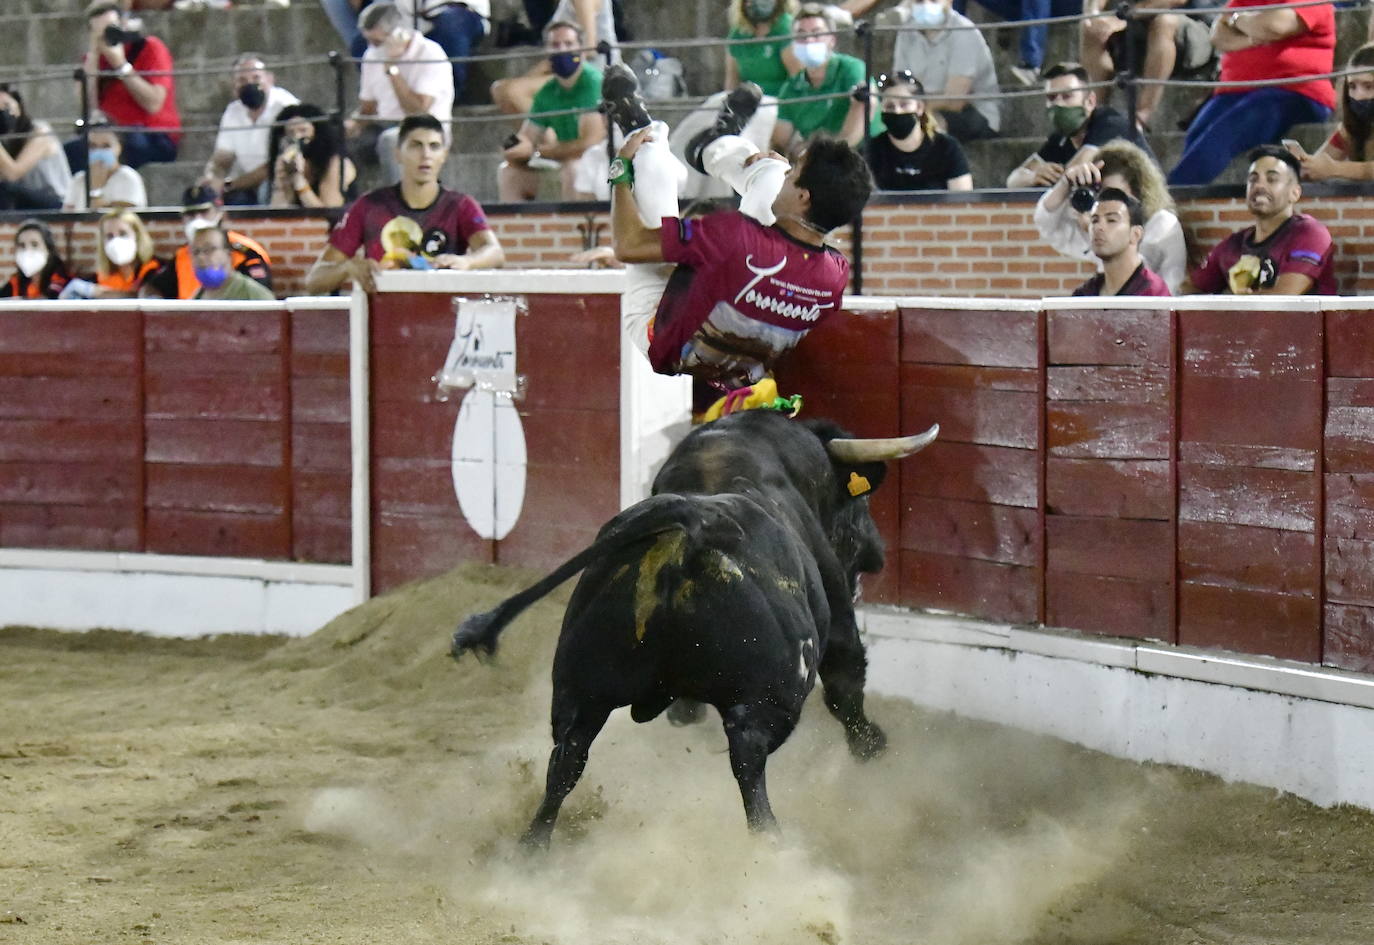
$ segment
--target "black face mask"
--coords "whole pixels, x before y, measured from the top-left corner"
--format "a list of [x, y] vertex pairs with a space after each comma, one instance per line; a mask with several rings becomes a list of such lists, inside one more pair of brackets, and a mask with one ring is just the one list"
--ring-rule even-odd
[[919, 116], [914, 113], [904, 113], [882, 112], [881, 119], [887, 131], [893, 138], [904, 139], [910, 135], [916, 126]]
[[254, 83], [243, 86], [239, 91], [238, 98], [248, 109], [253, 110], [259, 109], [265, 104], [267, 96], [265, 91], [260, 84]]
[[13, 131], [17, 123], [16, 116], [6, 109], [0, 109], [0, 136], [8, 135]]
[[1357, 100], [1349, 97], [1347, 101], [1348, 110], [1353, 118], [1363, 122], [1368, 122], [1374, 119], [1374, 99]]

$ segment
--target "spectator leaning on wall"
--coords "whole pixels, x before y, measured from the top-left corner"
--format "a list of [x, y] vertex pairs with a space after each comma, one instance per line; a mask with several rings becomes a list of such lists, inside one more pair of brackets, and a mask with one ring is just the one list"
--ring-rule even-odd
[[[197, 230], [221, 226], [224, 220], [224, 210], [218, 194], [206, 187], [191, 187], [183, 195], [182, 218], [187, 242], [178, 248], [172, 261], [143, 286], [141, 295], [174, 299], [194, 299], [202, 287], [190, 251], [190, 245]], [[244, 234], [229, 230], [228, 237], [233, 269], [271, 288], [271, 262], [266, 250], [258, 243]]]
[[254, 205], [268, 202], [263, 186], [268, 176], [269, 137], [273, 123], [284, 107], [299, 103], [296, 96], [275, 84], [275, 77], [258, 53], [249, 52], [238, 55], [233, 64], [232, 75], [235, 97], [224, 109], [212, 154], [198, 183], [220, 194], [224, 203], [232, 205]]
[[1252, 150], [1246, 188], [1246, 204], [1256, 223], [1235, 233], [1212, 250], [1204, 264], [1185, 282], [1182, 293], [1230, 294], [1337, 295], [1333, 263], [1334, 247], [1328, 230], [1312, 217], [1294, 211], [1301, 194], [1299, 161], [1285, 149], [1275, 145], [1266, 145]]
[[48, 226], [38, 219], [28, 219], [21, 223], [15, 233], [14, 246], [15, 273], [4, 283], [0, 285], [0, 299], [19, 299], [24, 300], [57, 299], [70, 278], [69, 272]]
[[[1304, 178], [1314, 180], [1374, 180], [1374, 44], [1367, 44], [1356, 50], [1348, 64], [1348, 68], [1368, 70], [1345, 76], [1342, 85], [1339, 123], [1330, 138], [1317, 153], [1309, 155], [1295, 142], [1285, 144], [1301, 160]], [[1374, 31], [1374, 17], [1370, 27]]]
[[233, 301], [265, 301], [274, 299], [273, 293], [260, 283], [236, 270], [233, 263], [230, 241], [227, 233], [217, 225], [198, 229], [191, 238], [188, 251], [195, 277], [201, 287], [193, 297], [198, 300]]
[[1162, 279], [1148, 268], [1138, 251], [1144, 233], [1145, 215], [1139, 201], [1117, 188], [1103, 188], [1090, 211], [1090, 240], [1092, 251], [1101, 262], [1102, 270], [1073, 292], [1073, 296], [1171, 296], [1169, 289]]
[[949, 0], [919, 0], [900, 5], [896, 10], [905, 20], [893, 46], [893, 71], [910, 71], [927, 91], [949, 134], [962, 142], [997, 136], [1001, 125], [1001, 110], [996, 95], [999, 88], [992, 54], [982, 34], [967, 17], [954, 10]]

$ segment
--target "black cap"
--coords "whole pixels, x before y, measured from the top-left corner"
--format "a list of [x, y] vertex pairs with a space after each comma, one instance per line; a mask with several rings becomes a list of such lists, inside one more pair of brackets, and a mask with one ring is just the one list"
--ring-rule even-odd
[[184, 190], [182, 204], [185, 211], [197, 211], [222, 206], [223, 200], [214, 190], [207, 186], [191, 186]]

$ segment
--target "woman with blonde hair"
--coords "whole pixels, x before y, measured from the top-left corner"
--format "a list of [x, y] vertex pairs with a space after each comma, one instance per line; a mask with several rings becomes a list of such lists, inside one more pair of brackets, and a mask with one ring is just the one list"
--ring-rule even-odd
[[145, 225], [135, 212], [128, 209], [115, 209], [104, 214], [98, 222], [96, 251], [97, 269], [95, 283], [82, 279], [72, 279], [63, 291], [61, 298], [111, 299], [136, 297], [145, 281], [162, 268], [165, 263], [155, 256], [153, 241]]
[[1161, 277], [1175, 294], [1187, 275], [1187, 252], [1185, 235], [1162, 172], [1149, 154], [1127, 141], [1118, 138], [1101, 147], [1091, 160], [1071, 165], [1057, 183], [1041, 197], [1034, 210], [1034, 221], [1043, 239], [1062, 255], [1093, 263], [1100, 272], [1102, 263], [1092, 251], [1087, 225], [1087, 214], [1098, 191], [1107, 188], [1118, 188], [1141, 202], [1146, 221], [1139, 251], [1147, 267]]
[[[1293, 143], [1289, 148], [1302, 163], [1302, 178], [1316, 181], [1332, 179], [1361, 180], [1374, 180], [1374, 43], [1359, 47], [1349, 59], [1348, 68], [1366, 70], [1347, 75], [1343, 80], [1339, 106], [1339, 123], [1330, 138], [1317, 153], [1309, 155]], [[1374, 32], [1374, 19], [1370, 29]]]
[[972, 189], [972, 177], [967, 160], [958, 141], [940, 130], [925, 98], [923, 85], [910, 71], [904, 70], [892, 75], [882, 75], [878, 81], [880, 116], [886, 131], [869, 138], [867, 156], [877, 189], [903, 191], [926, 190], [968, 191]]
[[739, 42], [727, 48], [725, 79], [723, 87], [726, 92], [747, 81], [759, 85], [765, 95], [775, 96], [784, 82], [803, 67], [791, 49], [792, 18], [797, 8], [796, 0], [733, 0], [730, 9], [730, 27], [727, 38], [732, 41], [771, 39], [769, 42]]

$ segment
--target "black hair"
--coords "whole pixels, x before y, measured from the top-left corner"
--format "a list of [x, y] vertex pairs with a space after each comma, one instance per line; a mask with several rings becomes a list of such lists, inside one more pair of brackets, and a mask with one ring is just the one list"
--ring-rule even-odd
[[1126, 207], [1130, 225], [1143, 227], [1146, 222], [1142, 203], [1120, 188], [1105, 188], [1099, 192], [1096, 198], [1095, 206], [1107, 202], [1120, 202]]
[[42, 239], [48, 254], [48, 260], [43, 269], [31, 282], [45, 288], [51, 284], [54, 275], [62, 275], [64, 279], [70, 275], [65, 261], [60, 255], [54, 235], [46, 223], [36, 218], [29, 218], [22, 221], [17, 228], [14, 235], [16, 245], [20, 235], [29, 230], [37, 231]]
[[1085, 67], [1077, 62], [1063, 61], [1052, 66], [1041, 75], [1042, 80], [1047, 81], [1064, 76], [1075, 76], [1086, 86], [1089, 82], [1089, 76]]
[[10, 95], [15, 101], [19, 108], [19, 113], [9, 134], [3, 138], [0, 138], [0, 142], [11, 157], [16, 157], [25, 145], [29, 134], [33, 129], [33, 124], [22, 97], [19, 92], [8, 83], [0, 83], [0, 91]]
[[410, 133], [417, 130], [426, 129], [435, 131], [442, 135], [444, 134], [444, 128], [440, 120], [428, 113], [422, 113], [407, 116], [400, 122], [397, 139], [397, 146], [404, 142]]
[[1280, 145], [1265, 144], [1254, 148], [1247, 155], [1247, 163], [1252, 165], [1263, 157], [1270, 157], [1280, 161], [1289, 167], [1292, 172], [1295, 181], [1301, 181], [1301, 163], [1288, 149]]
[[[1365, 161], [1374, 158], [1374, 154], [1368, 153], [1371, 136], [1374, 132], [1374, 120], [1359, 117], [1353, 108], [1349, 85], [1352, 76], [1347, 76], [1342, 83], [1342, 92], [1340, 104], [1340, 125], [1344, 130], [1350, 146], [1347, 159], [1353, 161]], [[1348, 64], [1348, 68], [1374, 67], [1374, 42], [1360, 47], [1352, 54]]]
[[316, 182], [323, 178], [332, 160], [340, 154], [340, 138], [336, 124], [323, 110], [313, 104], [299, 103], [282, 108], [274, 120], [270, 135], [268, 167], [269, 181], [269, 193], [275, 181], [275, 173], [282, 140], [286, 131], [286, 122], [292, 119], [301, 118], [310, 122], [315, 130], [309, 142], [300, 147], [301, 156], [310, 166]]
[[201, 233], [210, 232], [217, 233], [220, 238], [220, 245], [227, 251], [231, 249], [228, 233], [219, 223], [212, 226], [199, 227], [192, 235], [191, 241], [200, 236]]
[[810, 191], [809, 221], [826, 232], [854, 221], [865, 207], [873, 188], [872, 175], [862, 155], [843, 140], [825, 135], [817, 135], [808, 142], [802, 159], [804, 163], [796, 179], [796, 186]]

